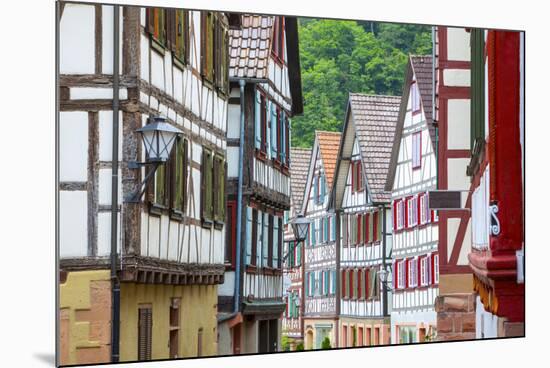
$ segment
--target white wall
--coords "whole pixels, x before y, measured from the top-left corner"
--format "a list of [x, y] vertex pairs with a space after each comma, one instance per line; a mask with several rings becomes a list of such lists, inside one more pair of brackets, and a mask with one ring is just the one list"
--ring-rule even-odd
[[87, 181], [88, 149], [88, 112], [60, 112], [59, 121], [59, 179], [61, 182], [66, 181]]
[[86, 256], [88, 253], [87, 248], [88, 244], [87, 237], [87, 221], [88, 217], [87, 198], [87, 191], [59, 191], [59, 241], [60, 257], [73, 257]]
[[65, 6], [63, 14], [60, 21], [59, 58], [60, 74], [93, 74], [95, 71], [95, 9], [93, 5], [69, 4], [65, 4]]

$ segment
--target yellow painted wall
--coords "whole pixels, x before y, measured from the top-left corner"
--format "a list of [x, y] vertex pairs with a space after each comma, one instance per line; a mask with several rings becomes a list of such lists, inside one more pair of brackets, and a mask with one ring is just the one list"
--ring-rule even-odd
[[140, 304], [150, 304], [152, 308], [152, 359], [169, 359], [169, 317], [171, 298], [181, 298], [180, 311], [180, 326], [179, 345], [180, 357], [197, 357], [198, 332], [199, 328], [203, 328], [202, 343], [202, 356], [217, 355], [217, 285], [193, 285], [185, 286], [150, 284], [121, 283], [121, 319], [120, 342], [120, 361], [134, 361], [138, 359], [137, 347], [138, 329], [138, 309]]
[[336, 329], [338, 325], [338, 321], [333, 319], [304, 319], [305, 336], [304, 339], [304, 349], [307, 350], [315, 349], [315, 345], [317, 338], [317, 331], [315, 327], [317, 325], [328, 325], [332, 324], [333, 326], [331, 329], [330, 335], [329, 337], [331, 345], [333, 348], [337, 347], [335, 341], [336, 343]]
[[111, 291], [110, 274], [108, 270], [100, 270], [98, 271], [77, 271], [68, 273], [66, 281], [59, 286], [60, 306], [60, 364], [67, 364], [104, 363], [110, 361]]

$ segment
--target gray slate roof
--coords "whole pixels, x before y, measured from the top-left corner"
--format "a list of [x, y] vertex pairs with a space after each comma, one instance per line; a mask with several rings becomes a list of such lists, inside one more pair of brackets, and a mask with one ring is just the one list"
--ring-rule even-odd
[[295, 212], [299, 212], [302, 206], [310, 162], [312, 152], [312, 148], [291, 148], [290, 157], [291, 190], [292, 200]]
[[229, 76], [235, 78], [267, 78], [267, 69], [270, 53], [270, 46], [273, 26], [275, 17], [271, 16], [255, 15], [243, 15], [241, 19], [242, 23], [241, 29], [231, 29], [229, 33], [230, 55]]
[[385, 96], [350, 93], [349, 101], [353, 120], [360, 149], [369, 191], [373, 202], [390, 202], [392, 193], [384, 189], [388, 172], [401, 98], [396, 96]]

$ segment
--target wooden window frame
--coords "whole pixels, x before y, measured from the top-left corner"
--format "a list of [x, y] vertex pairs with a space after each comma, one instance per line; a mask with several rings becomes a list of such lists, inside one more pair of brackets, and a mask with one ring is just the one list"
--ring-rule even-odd
[[163, 55], [164, 55], [165, 50], [168, 46], [167, 43], [166, 20], [166, 9], [153, 7], [147, 7], [146, 10], [146, 30], [150, 37], [152, 50], [153, 49]]
[[226, 172], [227, 165], [224, 156], [218, 153], [214, 153], [212, 159], [212, 209], [212, 217], [218, 229], [225, 223], [225, 194]]
[[268, 122], [267, 115], [267, 109], [268, 103], [266, 94], [260, 89], [260, 111], [261, 117], [260, 115], [261, 143], [261, 147], [260, 151], [264, 158], [267, 157], [267, 126]]
[[188, 10], [180, 9], [175, 9], [175, 19], [174, 42], [172, 50], [174, 63], [178, 68], [183, 69], [185, 65], [189, 64], [190, 33], [189, 22], [189, 17], [190, 15]]

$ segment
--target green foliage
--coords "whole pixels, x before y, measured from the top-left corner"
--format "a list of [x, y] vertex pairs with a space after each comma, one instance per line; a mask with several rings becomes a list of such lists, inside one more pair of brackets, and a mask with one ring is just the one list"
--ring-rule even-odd
[[326, 336], [322, 342], [321, 349], [331, 349], [331, 345], [329, 337], [327, 335], [327, 338]]
[[282, 351], [290, 351], [290, 344], [288, 336], [284, 335], [282, 335], [281, 339], [281, 343]]
[[311, 147], [315, 130], [341, 131], [349, 92], [391, 95], [400, 95], [404, 76], [404, 68], [409, 53], [416, 54], [431, 54], [431, 32], [430, 27], [425, 26], [330, 20], [305, 19], [299, 18], [299, 26], [301, 71], [304, 102], [304, 112], [302, 116], [294, 117], [292, 125], [292, 146]]
[[303, 351], [304, 349], [304, 345], [301, 341], [300, 343], [298, 343], [296, 347], [296, 351]]

